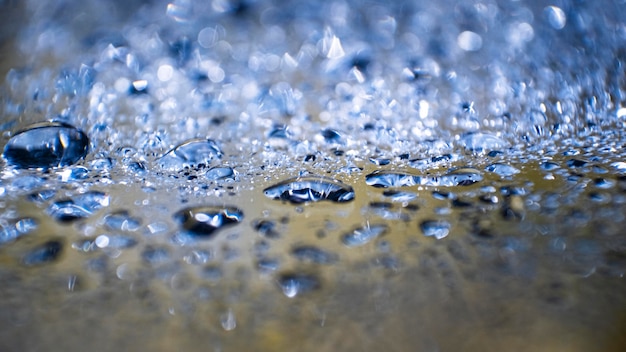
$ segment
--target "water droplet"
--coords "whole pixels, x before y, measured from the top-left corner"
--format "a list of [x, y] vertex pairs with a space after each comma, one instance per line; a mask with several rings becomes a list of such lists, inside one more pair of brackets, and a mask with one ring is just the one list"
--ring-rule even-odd
[[437, 239], [441, 239], [446, 237], [449, 233], [451, 226], [449, 222], [441, 220], [428, 220], [421, 222], [420, 227], [424, 235], [428, 237], [434, 237]]
[[388, 187], [398, 187], [413, 186], [419, 184], [419, 178], [410, 174], [394, 172], [385, 170], [377, 170], [372, 173], [366, 176], [366, 184], [371, 186], [387, 188]]
[[268, 220], [255, 220], [252, 225], [254, 229], [260, 233], [265, 237], [270, 238], [277, 238], [281, 235], [276, 231], [276, 223], [272, 221]]
[[319, 289], [321, 285], [319, 279], [315, 276], [310, 274], [294, 273], [287, 273], [282, 275], [278, 278], [277, 282], [282, 291], [284, 295], [290, 298]]
[[165, 169], [172, 171], [179, 171], [187, 167], [199, 166], [200, 164], [209, 165], [211, 161], [222, 157], [222, 152], [215, 141], [208, 139], [192, 139], [181, 144], [169, 151], [162, 157], [158, 161], [160, 166]]
[[264, 190], [264, 193], [268, 198], [284, 200], [296, 204], [326, 200], [339, 203], [353, 201], [355, 194], [353, 188], [337, 180], [321, 176], [307, 176], [289, 179], [281, 182]]
[[362, 246], [383, 235], [387, 231], [388, 227], [384, 224], [374, 225], [368, 225], [367, 226], [358, 228], [349, 233], [342, 236], [342, 241], [346, 246], [351, 247]]
[[332, 264], [338, 261], [338, 256], [334, 253], [323, 250], [314, 246], [299, 246], [292, 249], [292, 253], [298, 260], [318, 264]]
[[588, 163], [587, 161], [579, 159], [571, 159], [567, 161], [567, 166], [571, 168], [577, 168], [586, 166]]
[[392, 190], [387, 190], [383, 192], [383, 196], [388, 197], [393, 202], [401, 202], [403, 203], [408, 202], [417, 198], [417, 194], [411, 192], [407, 192]]
[[208, 170], [205, 175], [207, 179], [214, 181], [223, 180], [230, 180], [235, 181], [238, 174], [233, 168], [229, 167], [220, 166], [216, 166]]
[[15, 134], [5, 146], [3, 156], [9, 164], [21, 169], [34, 168], [41, 168], [60, 167], [74, 164], [87, 155], [89, 144], [89, 139], [83, 132], [68, 124], [57, 122], [43, 122], [31, 126]]
[[140, 228], [141, 223], [140, 219], [132, 217], [128, 211], [124, 210], [120, 210], [109, 214], [104, 217], [104, 223], [108, 228], [112, 230], [125, 231], [135, 231]]
[[227, 331], [230, 331], [235, 329], [237, 325], [236, 320], [236, 318], [233, 312], [229, 309], [226, 313], [222, 314], [220, 318], [222, 328]]
[[548, 21], [553, 28], [559, 30], [564, 28], [566, 24], [566, 16], [564, 12], [561, 8], [554, 6], [548, 6], [544, 8], [544, 13], [546, 14]]
[[376, 187], [405, 187], [418, 185], [427, 186], [442, 186], [446, 187], [461, 186], [467, 186], [482, 180], [482, 176], [478, 170], [470, 168], [462, 168], [453, 171], [441, 176], [418, 176], [406, 173], [402, 173], [384, 170], [377, 170], [366, 176], [366, 184]]
[[467, 133], [460, 138], [460, 142], [462, 146], [471, 151], [478, 152], [488, 152], [495, 149], [500, 149], [506, 146], [505, 141], [498, 137], [490, 134], [484, 133]]
[[209, 238], [213, 237], [215, 232], [225, 227], [233, 225], [242, 221], [244, 215], [242, 211], [234, 207], [206, 206], [199, 206], [182, 209], [174, 215], [174, 219], [181, 225], [184, 231], [191, 235], [205, 238]]
[[499, 163], [495, 163], [490, 165], [485, 168], [486, 171], [495, 173], [500, 176], [503, 177], [509, 177], [514, 175], [520, 172], [519, 169], [516, 168], [510, 165]]
[[460, 48], [465, 51], [475, 51], [479, 50], [482, 46], [482, 37], [478, 34], [474, 32], [470, 31], [464, 31], [458, 35], [457, 39], [457, 43]]
[[48, 214], [58, 221], [63, 222], [70, 222], [89, 217], [94, 212], [109, 205], [109, 196], [103, 192], [95, 191], [91, 191], [79, 195], [71, 199], [60, 200], [53, 203], [47, 209]]
[[547, 161], [542, 163], [541, 162], [540, 167], [541, 169], [547, 171], [552, 171], [557, 169], [560, 167], [558, 163], [553, 162], [549, 161]]
[[147, 246], [142, 253], [142, 258], [148, 263], [152, 265], [159, 264], [164, 262], [168, 260], [170, 256], [168, 249], [163, 247], [157, 247]]
[[28, 253], [24, 256], [22, 261], [24, 265], [31, 266], [39, 265], [49, 263], [57, 260], [61, 254], [63, 248], [63, 244], [59, 241], [55, 240], [51, 240], [35, 248]]

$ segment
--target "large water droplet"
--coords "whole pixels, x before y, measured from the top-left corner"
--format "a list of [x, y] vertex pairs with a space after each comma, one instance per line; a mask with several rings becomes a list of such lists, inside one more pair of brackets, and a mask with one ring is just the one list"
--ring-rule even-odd
[[19, 168], [40, 168], [59, 167], [73, 164], [77, 162], [87, 154], [89, 145], [89, 139], [83, 132], [68, 124], [57, 122], [43, 122], [31, 126], [26, 129], [15, 134], [5, 146], [3, 156], [9, 164]]
[[495, 173], [500, 176], [503, 177], [509, 177], [514, 175], [520, 172], [519, 169], [516, 168], [510, 165], [499, 163], [495, 163], [490, 165], [485, 168], [486, 171]]
[[378, 225], [370, 225], [356, 229], [351, 232], [346, 234], [342, 237], [342, 241], [346, 246], [351, 247], [362, 246], [383, 235], [387, 231], [388, 227], [383, 224]]
[[502, 148], [506, 146], [506, 142], [500, 138], [496, 136], [490, 134], [484, 133], [467, 133], [460, 138], [460, 144], [469, 150], [477, 152], [487, 152], [496, 149]]
[[207, 179], [214, 181], [223, 180], [235, 180], [238, 174], [233, 168], [225, 166], [217, 166], [209, 169], [205, 175]]
[[419, 225], [424, 235], [428, 237], [434, 237], [437, 239], [441, 239], [447, 236], [449, 232], [451, 226], [447, 221], [439, 220], [425, 220]]
[[403, 187], [419, 185], [424, 186], [442, 186], [446, 187], [461, 186], [466, 186], [482, 180], [482, 176], [478, 170], [471, 168], [462, 168], [453, 171], [441, 176], [419, 176], [410, 174], [384, 170], [378, 170], [366, 176], [366, 183], [371, 186], [387, 188], [388, 187]]
[[242, 211], [234, 207], [206, 206], [199, 206], [182, 209], [174, 215], [174, 218], [188, 234], [195, 236], [206, 238], [212, 237], [216, 231], [225, 227], [236, 224], [242, 221], [244, 215]]
[[419, 184], [419, 177], [409, 174], [390, 171], [384, 170], [377, 170], [372, 173], [366, 176], [366, 184], [370, 185], [370, 186], [387, 188], [388, 187], [398, 187], [413, 186]]
[[353, 200], [355, 195], [353, 188], [345, 184], [338, 180], [320, 176], [305, 176], [286, 180], [264, 190], [264, 194], [269, 198], [289, 201], [296, 204], [307, 202], [315, 202], [325, 200], [341, 203]]
[[179, 171], [186, 167], [192, 167], [202, 165], [208, 166], [212, 160], [221, 158], [222, 152], [215, 141], [208, 139], [192, 139], [181, 144], [169, 151], [162, 157], [159, 160], [159, 165], [163, 168], [172, 171]]
[[58, 221], [65, 222], [70, 222], [89, 217], [94, 212], [101, 208], [109, 205], [109, 196], [103, 192], [95, 191], [90, 191], [76, 196], [72, 199], [66, 199], [57, 201], [50, 205], [47, 210], [48, 214]]

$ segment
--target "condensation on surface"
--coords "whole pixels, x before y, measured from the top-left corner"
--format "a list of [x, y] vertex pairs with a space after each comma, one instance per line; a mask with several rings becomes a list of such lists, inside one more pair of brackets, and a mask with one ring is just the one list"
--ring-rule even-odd
[[[0, 112], [2, 158], [0, 188], [0, 350], [110, 351], [115, 350], [195, 351], [298, 350], [421, 350], [619, 351], [626, 342], [626, 237], [626, 170], [624, 156], [626, 14], [621, 1], [591, 2], [492, 1], [388, 2], [335, 1], [324, 3], [269, 1], [48, 1], [0, 2], [0, 43], [3, 49]], [[12, 23], [17, 33], [11, 36], [4, 23]]]

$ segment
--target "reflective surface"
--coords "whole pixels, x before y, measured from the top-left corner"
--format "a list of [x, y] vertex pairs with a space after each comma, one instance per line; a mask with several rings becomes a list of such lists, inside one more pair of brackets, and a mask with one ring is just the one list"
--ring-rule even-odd
[[110, 351], [127, 350], [246, 351], [250, 350], [521, 351], [620, 351], [626, 343], [626, 236], [625, 92], [626, 13], [624, 1], [499, 1], [383, 2], [339, 1], [320, 3], [269, 1], [48, 1], [0, 2], [10, 26], [1, 25], [4, 78], [0, 102], [3, 152], [0, 197], [0, 350]]

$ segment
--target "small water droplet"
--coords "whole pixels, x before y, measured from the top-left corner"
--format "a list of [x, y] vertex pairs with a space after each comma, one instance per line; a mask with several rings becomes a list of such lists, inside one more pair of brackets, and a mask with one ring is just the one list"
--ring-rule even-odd
[[296, 204], [307, 202], [314, 202], [326, 200], [339, 203], [353, 201], [355, 194], [353, 188], [345, 184], [338, 180], [320, 176], [307, 176], [303, 177], [299, 177], [286, 180], [265, 189], [264, 193], [268, 198], [284, 200]]
[[87, 155], [89, 144], [89, 139], [83, 132], [68, 124], [59, 122], [42, 122], [28, 127], [27, 129], [17, 132], [9, 141], [5, 146], [3, 156], [9, 164], [22, 169], [60, 167], [74, 164]]
[[112, 230], [125, 231], [135, 231], [140, 228], [141, 223], [140, 219], [131, 216], [129, 212], [125, 210], [120, 210], [109, 214], [104, 217], [104, 223], [108, 228]]
[[499, 163], [495, 163], [490, 165], [485, 168], [486, 171], [495, 173], [498, 175], [502, 177], [509, 177], [514, 175], [520, 172], [520, 170], [510, 165]]
[[227, 331], [231, 331], [235, 329], [237, 325], [236, 318], [232, 310], [229, 309], [226, 313], [222, 314], [220, 319], [222, 328]]
[[441, 239], [446, 237], [449, 233], [451, 226], [449, 222], [441, 220], [428, 220], [421, 222], [420, 227], [424, 235], [428, 237], [434, 237], [437, 239]]
[[332, 264], [338, 261], [338, 256], [331, 252], [326, 251], [314, 246], [299, 246], [292, 249], [292, 253], [298, 260], [318, 264]]
[[319, 289], [321, 285], [319, 279], [315, 276], [310, 274], [296, 273], [287, 273], [282, 275], [278, 278], [277, 282], [282, 291], [284, 295], [290, 298]]
[[342, 236], [342, 241], [346, 246], [351, 247], [362, 246], [383, 235], [388, 229], [387, 225], [382, 224], [374, 225], [369, 225], [355, 229], [351, 232], [346, 234]]
[[182, 209], [174, 215], [174, 219], [180, 224], [185, 232], [191, 235], [205, 238], [209, 238], [213, 237], [215, 232], [225, 227], [233, 225], [242, 221], [244, 215], [242, 211], [235, 207], [205, 206], [199, 206]]
[[47, 210], [48, 214], [58, 221], [63, 222], [70, 222], [89, 217], [94, 212], [109, 205], [109, 196], [103, 192], [95, 191], [91, 191], [76, 196], [72, 199], [67, 199], [56, 201], [49, 206]]
[[62, 242], [55, 240], [51, 240], [35, 248], [28, 253], [24, 256], [22, 261], [24, 265], [28, 266], [32, 266], [44, 264], [55, 261], [58, 259], [61, 254], [63, 247]]

